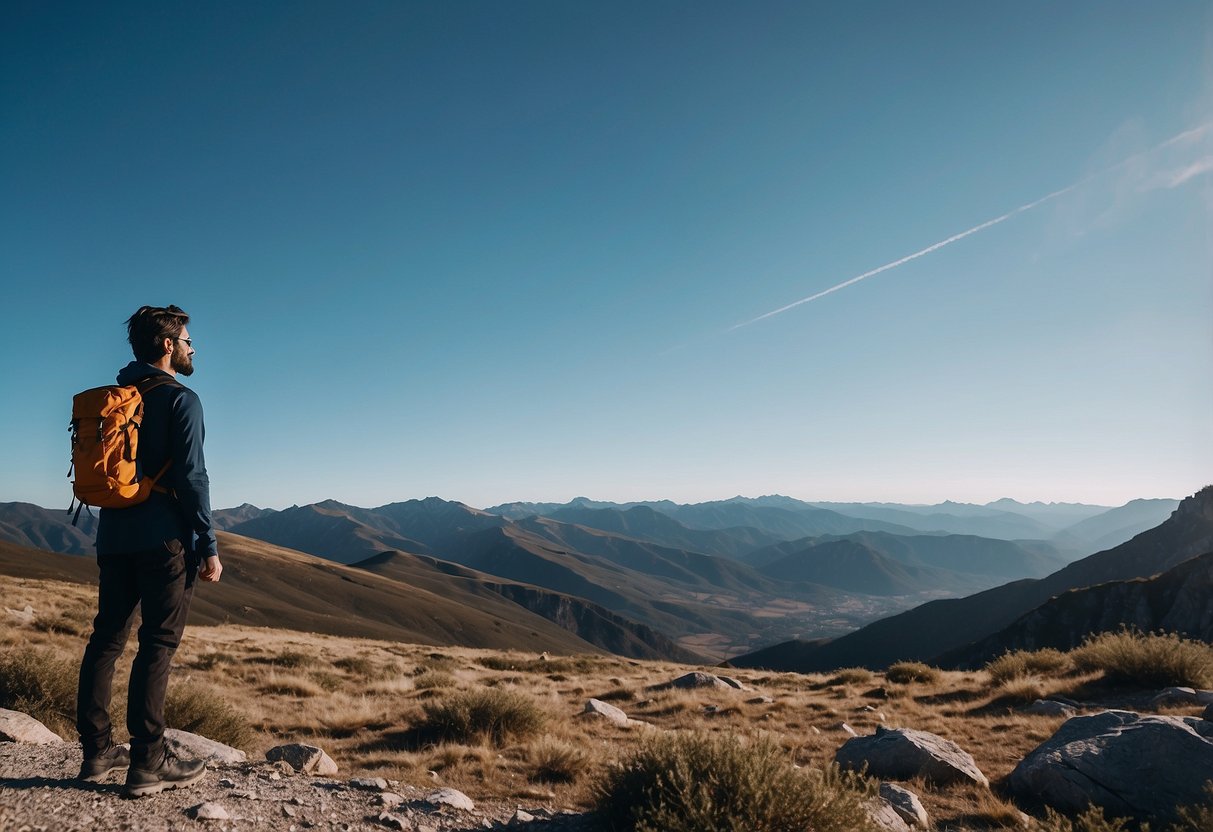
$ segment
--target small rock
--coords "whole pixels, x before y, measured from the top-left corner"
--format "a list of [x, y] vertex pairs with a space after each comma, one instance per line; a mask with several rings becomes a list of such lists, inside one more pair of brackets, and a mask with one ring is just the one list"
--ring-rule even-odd
[[877, 726], [874, 735], [863, 737], [852, 737], [835, 752], [835, 759], [843, 769], [859, 770], [866, 766], [870, 776], [897, 779], [909, 779], [920, 776], [938, 783], [964, 782], [989, 787], [988, 779], [978, 768], [972, 757], [954, 742], [926, 731], [904, 728], [893, 729]]
[[283, 776], [293, 776], [297, 771], [289, 763], [284, 760], [279, 760], [272, 763], [271, 765], [273, 769]]
[[260, 799], [258, 794], [256, 791], [246, 790], [233, 790], [230, 794], [231, 797], [236, 798], [252, 800], [256, 800]]
[[1058, 701], [1037, 699], [1029, 706], [1024, 710], [1028, 713], [1050, 716], [1063, 716], [1068, 717], [1073, 715], [1077, 712], [1074, 707]]
[[217, 783], [218, 787], [229, 788], [234, 788], [236, 784], [229, 778], [224, 777], [220, 779]]
[[830, 726], [828, 730], [836, 731], [840, 731], [847, 734], [852, 737], [857, 737], [858, 735], [857, 731], [846, 722], [839, 722]]
[[21, 610], [17, 610], [6, 607], [4, 611], [21, 623], [32, 624], [36, 617], [34, 609], [28, 604]]
[[866, 698], [871, 698], [883, 700], [888, 698], [887, 690], [884, 686], [871, 689], [861, 694]]
[[535, 816], [528, 812], [522, 809], [517, 809], [511, 820], [511, 823], [529, 823], [535, 820]]
[[315, 746], [297, 743], [275, 746], [266, 752], [266, 759], [272, 762], [283, 761], [289, 764], [295, 771], [312, 774], [325, 775], [332, 775], [338, 773], [338, 768], [334, 761], [321, 749]]
[[1182, 705], [1199, 704], [1195, 690], [1190, 687], [1167, 687], [1151, 700], [1151, 707], [1157, 708], [1162, 706], [1178, 704]]
[[452, 788], [444, 788], [430, 793], [425, 799], [426, 803], [436, 807], [447, 806], [464, 811], [473, 811], [475, 807], [474, 803], [467, 795], [460, 791]]
[[383, 792], [376, 796], [374, 804], [386, 807], [388, 809], [393, 809], [399, 806], [404, 802], [404, 798], [399, 794], [392, 792]]
[[772, 697], [763, 695], [746, 700], [747, 704], [755, 705], [762, 704], [771, 704], [775, 701]]
[[355, 778], [348, 781], [352, 788], [371, 791], [378, 791], [382, 792], [388, 790], [388, 784], [386, 780], [382, 778]]
[[713, 704], [710, 704], [703, 706], [704, 713], [709, 715], [718, 713], [720, 710], [720, 706]]
[[230, 820], [230, 815], [220, 804], [213, 802], [203, 802], [192, 807], [187, 810], [188, 815], [197, 820]]
[[412, 828], [411, 824], [402, 816], [385, 811], [380, 813], [377, 818], [379, 822], [391, 828], [401, 830], [408, 830]]
[[584, 709], [584, 714], [601, 717], [617, 725], [626, 725], [628, 721], [628, 717], [624, 711], [615, 706], [597, 699], [591, 698], [586, 703]]
[[728, 686], [738, 690], [747, 690], [747, 688], [738, 680], [732, 677], [721, 675], [717, 675], [717, 678]]
[[165, 730], [164, 737], [166, 748], [171, 754], [179, 759], [201, 759], [206, 762], [232, 765], [245, 762], [248, 758], [245, 752], [202, 736], [178, 729], [169, 728]]
[[427, 774], [432, 780], [440, 782], [441, 778], [438, 772], [434, 770], [427, 770]]
[[287, 817], [296, 817], [297, 810], [292, 806], [288, 804], [283, 804], [281, 807], [283, 815]]
[[64, 743], [63, 739], [49, 729], [38, 720], [21, 712], [0, 708], [0, 741], [9, 742], [43, 745]]
[[923, 830], [929, 828], [929, 819], [926, 811], [917, 795], [913, 792], [898, 785], [886, 782], [879, 785], [879, 797], [892, 807], [909, 826], [920, 826]]
[[682, 689], [711, 688], [733, 688], [739, 684], [734, 679], [732, 684], [718, 676], [700, 671], [695, 671], [683, 675], [669, 682], [651, 686], [650, 690], [657, 690], [673, 688]]

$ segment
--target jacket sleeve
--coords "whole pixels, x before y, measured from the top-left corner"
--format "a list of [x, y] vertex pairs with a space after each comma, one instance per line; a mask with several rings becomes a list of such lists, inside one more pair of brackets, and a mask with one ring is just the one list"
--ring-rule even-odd
[[205, 432], [202, 405], [196, 393], [186, 388], [174, 400], [171, 436], [171, 464], [166, 476], [168, 486], [174, 491], [186, 521], [198, 538], [194, 550], [203, 556], [217, 554], [217, 548], [211, 515], [208, 475], [206, 469], [203, 450]]

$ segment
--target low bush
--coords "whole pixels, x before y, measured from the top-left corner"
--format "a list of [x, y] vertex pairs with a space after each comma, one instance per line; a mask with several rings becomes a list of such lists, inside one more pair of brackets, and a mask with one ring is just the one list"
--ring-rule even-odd
[[873, 679], [874, 675], [872, 671], [865, 668], [857, 667], [839, 669], [828, 681], [830, 685], [853, 684], [857, 685], [869, 683]]
[[456, 693], [438, 702], [424, 704], [425, 717], [419, 728], [422, 733], [442, 740], [459, 743], [487, 742], [497, 746], [528, 739], [537, 734], [546, 721], [544, 711], [533, 698], [514, 691], [492, 688]]
[[1107, 679], [1146, 687], [1187, 686], [1198, 688], [1213, 687], [1213, 647], [1203, 642], [1184, 639], [1173, 633], [1144, 634], [1128, 630], [1089, 636], [1071, 655], [1075, 666], [1084, 671], [1103, 671]]
[[776, 832], [811, 829], [815, 832], [868, 832], [876, 829], [863, 805], [873, 797], [873, 788], [857, 775], [840, 771], [834, 764], [822, 770], [795, 769], [788, 754], [765, 737], [749, 744], [732, 735], [671, 734], [651, 738], [622, 762], [610, 768], [604, 781], [595, 788], [595, 802], [609, 829], [633, 832]]
[[1009, 651], [986, 664], [985, 668], [993, 684], [1000, 685], [1016, 678], [1034, 676], [1045, 676], [1062, 672], [1070, 668], [1071, 662], [1068, 655], [1051, 647], [1033, 651]]
[[551, 783], [573, 783], [584, 773], [591, 763], [591, 757], [586, 751], [573, 744], [550, 738], [544, 738], [527, 749], [527, 761], [532, 769], [529, 776], [532, 781]]
[[375, 663], [367, 657], [363, 656], [349, 656], [338, 659], [333, 663], [336, 668], [346, 671], [356, 676], [364, 678], [370, 678], [375, 675], [377, 671]]
[[939, 669], [918, 661], [904, 661], [892, 664], [885, 672], [885, 677], [889, 682], [899, 684], [922, 683], [937, 683], [943, 676]]
[[210, 739], [238, 748], [246, 746], [252, 737], [252, 730], [246, 719], [226, 701], [207, 689], [194, 685], [171, 686], [166, 697], [165, 716], [167, 726], [195, 733]]
[[447, 672], [434, 670], [435, 671], [427, 671], [415, 677], [413, 681], [414, 687], [419, 690], [454, 687], [456, 684], [456, 679], [452, 674]]
[[25, 648], [7, 651], [0, 655], [0, 707], [28, 714], [62, 736], [73, 736], [75, 731], [75, 714], [79, 667], [78, 663], [50, 652]]
[[316, 658], [309, 654], [303, 652], [291, 650], [280, 652], [271, 662], [277, 666], [294, 669], [309, 667], [316, 663]]

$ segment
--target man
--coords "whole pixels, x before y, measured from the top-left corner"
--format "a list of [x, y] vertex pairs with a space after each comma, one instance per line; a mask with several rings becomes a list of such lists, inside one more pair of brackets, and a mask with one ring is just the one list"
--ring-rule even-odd
[[[81, 664], [77, 708], [77, 727], [85, 756], [79, 777], [96, 783], [112, 770], [129, 768], [123, 794], [138, 797], [195, 784], [205, 773], [203, 760], [175, 761], [166, 754], [164, 706], [171, 660], [183, 633], [195, 579], [218, 582], [222, 571], [210, 514], [209, 483], [203, 456], [203, 412], [197, 395], [176, 379], [192, 374], [194, 349], [187, 327], [189, 316], [178, 306], [163, 307], [143, 306], [125, 322], [135, 359], [118, 373], [118, 385], [138, 385], [144, 397], [144, 413], [138, 436], [137, 463], [141, 476], [152, 476], [168, 466], [146, 502], [120, 509], [101, 509], [96, 543], [100, 578], [98, 612]], [[141, 612], [137, 653], [131, 670], [127, 716], [131, 751], [114, 744], [108, 709], [115, 663], [123, 651], [137, 606]]]

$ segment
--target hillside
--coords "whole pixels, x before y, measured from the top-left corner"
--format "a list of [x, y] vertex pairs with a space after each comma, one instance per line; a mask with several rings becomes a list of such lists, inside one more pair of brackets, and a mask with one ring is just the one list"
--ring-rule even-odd
[[1065, 650], [1077, 647], [1087, 635], [1130, 628], [1143, 632], [1166, 631], [1213, 643], [1213, 552], [1187, 560], [1155, 577], [1115, 581], [1065, 592], [1049, 600], [998, 632], [975, 643], [940, 656], [935, 663], [948, 668], [976, 668], [1009, 650], [1032, 650], [1048, 647]]
[[810, 647], [789, 643], [764, 649], [760, 657], [742, 655], [729, 660], [739, 666], [755, 666], [757, 659], [772, 669], [807, 671], [857, 665], [880, 668], [900, 660], [928, 660], [996, 633], [1056, 594], [1105, 582], [1151, 576], [1213, 549], [1213, 485], [1182, 501], [1167, 521], [1110, 550], [1091, 555], [1041, 579], [1018, 580], [965, 598], [933, 601], [900, 614], [873, 623], [843, 637]]
[[[424, 559], [393, 575], [376, 574], [374, 569], [347, 566], [222, 531], [218, 539], [226, 560], [221, 586], [200, 585], [191, 605], [190, 621], [197, 624], [235, 623], [313, 632], [434, 644], [510, 648], [526, 645], [538, 650], [569, 651], [620, 650], [622, 655], [687, 660], [693, 656], [663, 637], [581, 599], [564, 597], [542, 588], [506, 583], [468, 572], [452, 573]], [[94, 559], [44, 552], [0, 542], [0, 572], [9, 576], [95, 583], [97, 571]], [[580, 622], [591, 626], [584, 639], [574, 626]], [[559, 621], [545, 617], [544, 611], [559, 613]], [[516, 602], [515, 598], [526, 598], [527, 606]]]

